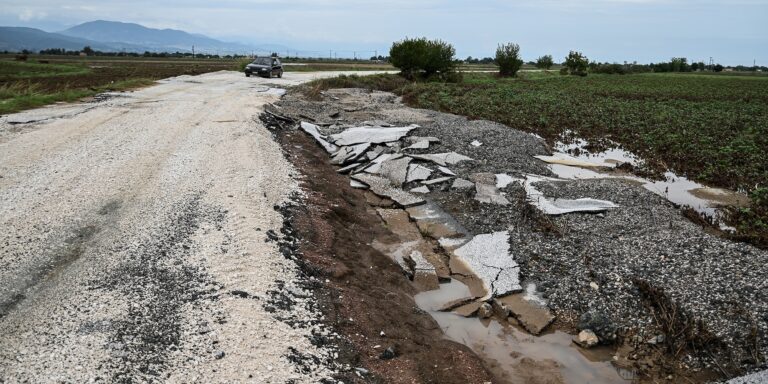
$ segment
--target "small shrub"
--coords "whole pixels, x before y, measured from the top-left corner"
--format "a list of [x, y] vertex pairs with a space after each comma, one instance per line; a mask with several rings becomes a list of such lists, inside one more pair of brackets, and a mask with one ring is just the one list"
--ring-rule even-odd
[[570, 51], [569, 55], [567, 56], [564, 65], [568, 70], [571, 75], [587, 76], [587, 68], [590, 61], [580, 52], [574, 51]]
[[538, 58], [535, 64], [536, 68], [548, 70], [554, 65], [553, 58], [551, 55], [545, 55]]
[[499, 67], [499, 75], [503, 77], [514, 77], [524, 62], [520, 58], [520, 49], [518, 44], [508, 43], [509, 44], [499, 45], [496, 52], [495, 62]]
[[401, 74], [408, 79], [414, 79], [417, 75], [427, 78], [437, 74], [442, 77], [450, 73], [454, 72], [455, 68], [454, 56], [456, 51], [452, 45], [440, 40], [429, 40], [425, 38], [411, 39], [406, 38], [402, 41], [394, 42], [390, 50], [390, 61], [392, 65], [401, 70]]

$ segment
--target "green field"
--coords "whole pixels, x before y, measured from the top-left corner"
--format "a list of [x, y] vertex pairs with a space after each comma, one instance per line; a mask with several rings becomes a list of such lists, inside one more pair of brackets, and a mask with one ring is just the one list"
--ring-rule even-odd
[[414, 106], [500, 122], [511, 127], [538, 134], [553, 143], [569, 133], [571, 138], [581, 137], [593, 144], [592, 150], [598, 150], [616, 143], [647, 160], [650, 171], [661, 172], [668, 169], [709, 185], [744, 191], [751, 195], [754, 206], [733, 212], [731, 220], [739, 229], [739, 237], [759, 244], [768, 245], [768, 108], [768, 77], [686, 74], [590, 75], [586, 77], [562, 76], [553, 71], [545, 72], [521, 72], [518, 78], [500, 79], [491, 73], [465, 73], [461, 83], [423, 82], [409, 83], [395, 76], [382, 76], [325, 80], [310, 85], [309, 90], [315, 92], [328, 87], [359, 86], [392, 91], [402, 95], [407, 103]]

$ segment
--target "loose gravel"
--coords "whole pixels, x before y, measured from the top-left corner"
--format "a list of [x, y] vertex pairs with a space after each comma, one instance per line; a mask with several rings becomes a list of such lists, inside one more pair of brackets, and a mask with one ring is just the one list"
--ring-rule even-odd
[[[603, 343], [623, 342], [631, 350], [621, 358], [665, 355], [677, 359], [677, 369], [690, 373], [705, 367], [726, 377], [761, 366], [768, 351], [768, 252], [743, 244], [722, 239], [686, 219], [680, 210], [664, 199], [628, 181], [616, 179], [593, 180], [543, 181], [534, 185], [547, 197], [569, 199], [590, 198], [611, 201], [619, 206], [602, 213], [576, 213], [548, 217], [527, 202], [523, 186], [518, 183], [509, 183], [501, 189], [510, 205], [483, 203], [474, 199], [475, 188], [451, 189], [449, 184], [439, 185], [423, 196], [437, 203], [474, 235], [509, 231], [511, 252], [520, 266], [522, 280], [535, 283], [563, 326], [589, 328], [597, 333]], [[299, 120], [312, 118], [326, 136], [369, 122], [384, 122], [395, 126], [420, 125], [410, 135], [437, 137], [440, 141], [423, 149], [407, 148], [408, 153], [425, 154], [454, 152], [474, 159], [446, 166], [461, 179], [470, 180], [479, 173], [504, 174], [517, 178], [527, 174], [553, 176], [546, 163], [533, 157], [550, 154], [550, 150], [541, 138], [488, 121], [474, 121], [458, 116], [405, 107], [394, 95], [376, 91], [336, 89], [327, 91], [315, 102], [296, 92], [289, 93], [280, 104], [280, 114]], [[639, 368], [653, 370], [664, 377], [671, 367], [639, 361]], [[405, 184], [405, 191], [420, 185], [415, 182]]]
[[265, 104], [277, 101], [280, 92], [271, 92], [269, 84], [296, 84], [314, 78], [317, 74], [288, 74], [282, 80], [246, 79], [240, 73], [222, 72], [192, 77], [186, 76], [165, 80], [150, 88], [81, 104], [53, 106], [0, 118], [0, 278], [0, 382], [276, 382], [313, 383], [330, 380], [336, 371], [333, 346], [312, 344], [319, 334], [331, 340], [335, 335], [323, 326], [320, 312], [314, 308], [310, 285], [277, 241], [282, 241], [283, 215], [273, 207], [287, 204], [297, 190], [295, 172], [270, 134], [257, 119]]

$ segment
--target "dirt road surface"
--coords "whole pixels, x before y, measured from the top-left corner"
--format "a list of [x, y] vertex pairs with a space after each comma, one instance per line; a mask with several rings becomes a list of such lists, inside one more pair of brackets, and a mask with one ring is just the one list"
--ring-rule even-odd
[[0, 376], [8, 382], [139, 382], [156, 380], [166, 382], [317, 382], [333, 374], [333, 366], [317, 362], [328, 361], [333, 351], [312, 345], [306, 336], [325, 332], [315, 321], [320, 315], [308, 301], [295, 303], [291, 312], [280, 315], [284, 308], [270, 291], [278, 288], [299, 293], [304, 289], [296, 283], [297, 267], [280, 253], [267, 231], [279, 231], [283, 219], [274, 207], [286, 201], [297, 188], [293, 170], [257, 117], [265, 104], [277, 100], [280, 86], [298, 84], [320, 75], [287, 72], [284, 79], [246, 79], [239, 73], [219, 72], [199, 76], [168, 79], [153, 87], [73, 105], [58, 105], [0, 118], [0, 356]]

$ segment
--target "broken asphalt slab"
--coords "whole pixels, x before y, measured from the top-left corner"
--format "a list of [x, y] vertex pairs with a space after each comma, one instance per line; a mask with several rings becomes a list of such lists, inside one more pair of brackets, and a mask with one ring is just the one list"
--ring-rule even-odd
[[351, 176], [353, 179], [366, 185], [375, 193], [380, 196], [389, 198], [398, 204], [403, 207], [408, 207], [423, 204], [425, 200], [401, 189], [393, 186], [389, 179], [374, 175], [362, 173]]
[[509, 234], [506, 230], [489, 234], [478, 235], [461, 247], [453, 251], [454, 255], [468, 266], [482, 281], [488, 293], [486, 299], [493, 297], [500, 297], [522, 291], [519, 278], [519, 267], [509, 249]]
[[350, 128], [338, 134], [331, 135], [330, 139], [335, 145], [342, 146], [360, 144], [362, 143], [377, 144], [387, 143], [397, 141], [406, 136], [411, 131], [418, 128], [418, 124], [405, 127], [360, 127]]

